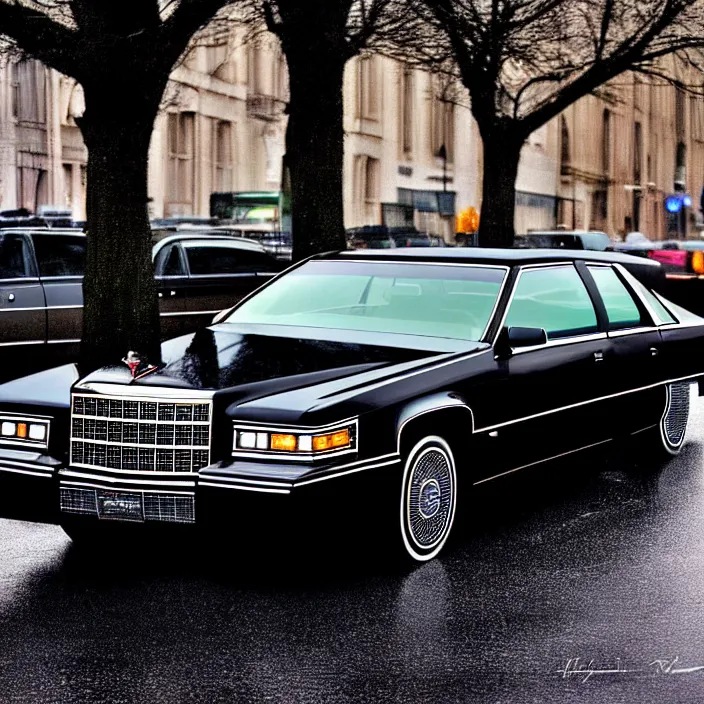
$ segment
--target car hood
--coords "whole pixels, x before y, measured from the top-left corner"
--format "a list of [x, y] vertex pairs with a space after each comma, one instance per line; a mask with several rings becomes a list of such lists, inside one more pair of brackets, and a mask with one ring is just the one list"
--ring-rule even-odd
[[436, 350], [410, 349], [406, 347], [336, 340], [309, 339], [294, 335], [262, 334], [232, 325], [202, 329], [193, 334], [173, 339], [162, 345], [163, 365], [155, 372], [135, 380], [126, 366], [107, 367], [90, 374], [81, 381], [81, 385], [95, 382], [127, 385], [212, 390], [242, 388], [260, 395], [320, 383], [347, 376], [363, 373], [382, 367], [418, 362], [441, 353]]

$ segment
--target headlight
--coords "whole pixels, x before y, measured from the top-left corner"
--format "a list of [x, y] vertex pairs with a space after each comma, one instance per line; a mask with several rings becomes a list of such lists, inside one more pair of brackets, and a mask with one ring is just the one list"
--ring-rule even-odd
[[48, 420], [30, 417], [2, 415], [0, 418], [0, 444], [8, 444], [32, 447], [47, 448], [48, 444], [49, 428], [50, 424]]
[[302, 458], [316, 458], [332, 454], [356, 451], [357, 423], [354, 421], [318, 429], [303, 430], [264, 428], [239, 425], [234, 425], [233, 455], [287, 455]]

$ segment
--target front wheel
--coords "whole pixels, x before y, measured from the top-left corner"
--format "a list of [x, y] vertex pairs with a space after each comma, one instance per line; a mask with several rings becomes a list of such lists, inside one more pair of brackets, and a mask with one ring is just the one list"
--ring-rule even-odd
[[457, 476], [454, 456], [448, 443], [439, 436], [425, 436], [406, 456], [401, 495], [400, 514], [401, 536], [406, 553], [413, 560], [419, 562], [427, 561], [438, 555], [449, 537], [455, 517], [457, 497]]

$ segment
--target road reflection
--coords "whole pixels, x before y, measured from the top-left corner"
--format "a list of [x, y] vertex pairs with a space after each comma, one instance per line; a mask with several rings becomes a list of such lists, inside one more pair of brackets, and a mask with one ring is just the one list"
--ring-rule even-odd
[[[642, 662], [679, 656], [682, 662], [697, 662], [700, 624], [704, 618], [704, 494], [701, 411], [698, 406], [692, 442], [662, 474], [634, 470], [626, 458], [594, 456], [561, 464], [485, 488], [468, 502], [456, 543], [442, 558], [411, 570], [400, 570], [382, 561], [352, 560], [323, 544], [302, 558], [266, 544], [243, 556], [236, 536], [220, 536], [214, 552], [166, 545], [142, 554], [85, 553], [74, 549], [58, 528], [0, 521], [0, 692], [2, 701], [232, 702], [237, 701], [326, 702], [451, 700], [466, 701], [556, 701], [581, 683], [554, 675], [571, 657], [606, 662], [634, 655]], [[605, 683], [591, 679], [583, 701], [605, 701]]]

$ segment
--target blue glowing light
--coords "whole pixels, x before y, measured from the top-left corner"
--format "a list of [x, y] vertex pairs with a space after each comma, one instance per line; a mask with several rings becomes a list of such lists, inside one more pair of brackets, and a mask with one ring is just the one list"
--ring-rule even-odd
[[684, 206], [688, 208], [692, 206], [692, 200], [691, 195], [687, 194], [683, 196], [683, 202]]
[[678, 196], [669, 196], [665, 201], [665, 206], [667, 211], [671, 213], [677, 213], [681, 210], [683, 203], [683, 199]]

